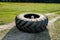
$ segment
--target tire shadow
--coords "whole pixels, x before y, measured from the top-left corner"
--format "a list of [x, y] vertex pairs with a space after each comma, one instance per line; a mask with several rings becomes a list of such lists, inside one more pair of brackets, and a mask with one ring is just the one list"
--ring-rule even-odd
[[13, 27], [3, 38], [2, 40], [51, 40], [48, 29], [47, 29], [44, 31], [40, 33], [25, 33], [20, 31], [15, 27]]

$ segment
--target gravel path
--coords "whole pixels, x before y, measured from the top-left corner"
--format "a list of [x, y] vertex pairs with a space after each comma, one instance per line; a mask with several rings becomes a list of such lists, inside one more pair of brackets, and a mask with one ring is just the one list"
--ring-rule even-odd
[[[60, 16], [58, 16], [54, 18], [49, 21], [48, 24], [47, 28], [54, 29], [55, 29], [55, 27], [53, 23], [60, 18]], [[51, 28], [51, 26], [52, 26], [52, 27]]]
[[60, 18], [60, 16], [58, 16], [54, 18], [49, 21], [48, 24], [49, 25], [53, 23]]
[[55, 13], [47, 13], [49, 14], [44, 14], [47, 16], [55, 15]]
[[13, 22], [8, 24], [2, 25], [0, 25], [0, 31], [2, 30], [9, 29], [10, 29], [16, 24]]

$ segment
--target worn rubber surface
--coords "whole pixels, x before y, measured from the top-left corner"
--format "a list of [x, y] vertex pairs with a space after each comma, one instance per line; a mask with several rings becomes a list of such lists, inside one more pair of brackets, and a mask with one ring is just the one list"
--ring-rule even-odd
[[[17, 16], [16, 16], [15, 20], [16, 24], [16, 27], [20, 30], [25, 32], [34, 33], [41, 32], [45, 30], [48, 23], [48, 18], [46, 16], [36, 13], [37, 16], [38, 14], [39, 18], [32, 19], [26, 18], [23, 16], [29, 13], [23, 13], [25, 14], [21, 14]], [[34, 12], [33, 14], [35, 14]]]

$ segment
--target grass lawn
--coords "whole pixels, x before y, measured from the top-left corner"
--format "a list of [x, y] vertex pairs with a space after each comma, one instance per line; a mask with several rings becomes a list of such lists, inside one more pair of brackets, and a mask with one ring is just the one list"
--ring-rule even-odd
[[59, 19], [55, 22], [54, 23], [51, 27], [55, 27], [50, 29], [51, 37], [52, 40], [60, 40], [60, 19]]
[[[57, 40], [60, 40], [60, 19], [56, 21], [55, 23], [56, 27], [55, 25], [56, 30], [55, 28], [55, 34], [54, 34], [57, 38]], [[58, 25], [57, 26], [57, 24], [58, 24]]]
[[12, 3], [8, 2], [10, 3], [6, 2], [7, 3], [3, 2], [0, 2], [0, 25], [3, 24], [4, 24], [14, 21], [16, 15], [17, 15], [21, 13], [27, 12], [31, 12], [44, 13], [57, 12], [58, 12], [59, 15], [60, 13], [60, 12], [57, 11], [60, 11], [60, 4], [48, 3]]
[[6, 34], [8, 31], [8, 29], [0, 31], [0, 40], [2, 40], [2, 39]]
[[[60, 12], [59, 11], [60, 11], [60, 4], [55, 4], [55, 3], [11, 3], [9, 2], [9, 3], [7, 2], [5, 3], [5, 2], [0, 2], [0, 25], [2, 25], [2, 24], [10, 23], [10, 22], [14, 21], [16, 15], [20, 14], [20, 13], [24, 13], [24, 12], [37, 12], [37, 13], [42, 13], [42, 14], [45, 14], [45, 13], [52, 13], [52, 12], [57, 12], [56, 15], [47, 17], [49, 18], [49, 20], [55, 17], [58, 16], [57, 14], [59, 14], [60, 15]], [[50, 36], [52, 40], [60, 40], [60, 19], [57, 20], [54, 24], [51, 25], [51, 28], [48, 28], [50, 34]], [[2, 39], [5, 36], [7, 32], [8, 33], [10, 29], [2, 30], [2, 31], [0, 31], [0, 39]], [[54, 28], [52, 28], [53, 26]], [[54, 29], [54, 28], [56, 28]], [[49, 26], [50, 27], [50, 26]]]

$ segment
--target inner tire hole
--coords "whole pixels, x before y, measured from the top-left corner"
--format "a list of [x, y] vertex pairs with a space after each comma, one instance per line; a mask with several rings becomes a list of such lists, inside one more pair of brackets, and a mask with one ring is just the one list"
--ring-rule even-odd
[[30, 18], [28, 19], [35, 18], [33, 19], [38, 18], [40, 17], [40, 16], [36, 14], [27, 14], [23, 16], [26, 18]]

